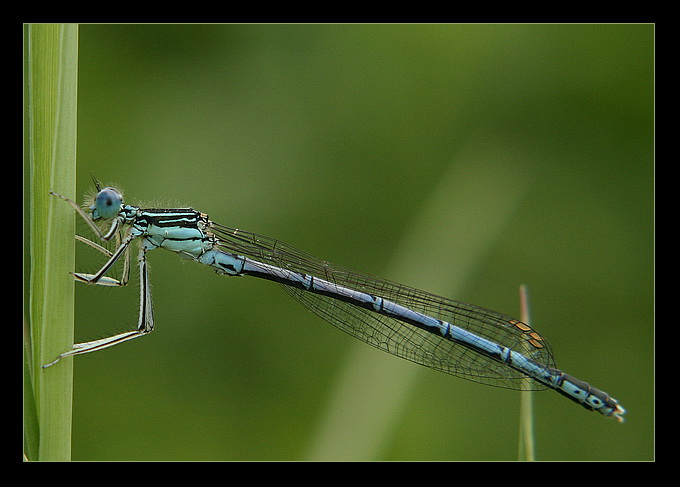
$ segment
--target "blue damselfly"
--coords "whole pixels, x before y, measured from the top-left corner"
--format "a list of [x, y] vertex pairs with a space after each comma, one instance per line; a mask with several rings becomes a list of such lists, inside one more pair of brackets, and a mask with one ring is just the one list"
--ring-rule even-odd
[[[115, 238], [117, 248], [112, 252], [92, 241], [80, 236], [75, 237], [108, 256], [106, 264], [95, 274], [73, 273], [77, 281], [91, 284], [120, 287], [128, 284], [130, 268], [130, 246], [134, 240], [139, 240], [140, 306], [137, 329], [106, 338], [77, 344], [43, 367], [49, 367], [64, 357], [93, 352], [148, 334], [155, 327], [146, 255], [152, 249], [163, 248], [213, 268], [216, 273], [227, 276], [251, 276], [277, 282], [292, 296], [312, 311], [343, 331], [379, 349], [422, 365], [479, 383], [518, 390], [535, 390], [551, 388], [588, 409], [623, 422], [625, 410], [617, 401], [606, 393], [557, 369], [550, 347], [541, 335], [525, 323], [494, 311], [452, 300], [326, 262], [272, 238], [221, 225], [210, 220], [207, 215], [190, 208], [145, 208], [124, 204], [121, 192], [112, 187], [103, 187], [95, 180], [97, 193], [92, 203], [83, 210], [73, 201], [57, 193], [52, 194], [68, 202], [85, 221], [100, 240], [106, 242]], [[105, 275], [122, 256], [124, 269], [120, 280]], [[98, 224], [105, 224], [103, 231]]]

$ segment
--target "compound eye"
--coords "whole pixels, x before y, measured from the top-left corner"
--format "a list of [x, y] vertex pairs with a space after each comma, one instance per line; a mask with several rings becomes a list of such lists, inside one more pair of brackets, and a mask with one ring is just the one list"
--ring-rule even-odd
[[122, 205], [122, 194], [112, 187], [106, 187], [97, 194], [95, 198], [94, 204], [91, 208], [93, 212], [93, 218], [98, 219], [98, 218], [111, 219], [117, 217]]

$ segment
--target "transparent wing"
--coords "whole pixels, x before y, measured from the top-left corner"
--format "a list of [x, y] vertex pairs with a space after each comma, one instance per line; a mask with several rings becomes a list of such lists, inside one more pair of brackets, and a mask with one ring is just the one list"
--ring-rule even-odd
[[[435, 295], [413, 288], [331, 264], [272, 238], [212, 223], [211, 230], [219, 240], [219, 249], [297, 273], [312, 275], [341, 286], [354, 289], [383, 298], [427, 315], [447, 322], [523, 354], [534, 361], [551, 368], [555, 368], [554, 358], [547, 342], [532, 328], [508, 316], [482, 308]], [[518, 390], [537, 390], [547, 388], [534, 380], [528, 381], [524, 374], [476, 350], [391, 317], [359, 307], [347, 302], [282, 284], [287, 292], [306, 307], [341, 330], [375, 347], [407, 360], [478, 383]]]

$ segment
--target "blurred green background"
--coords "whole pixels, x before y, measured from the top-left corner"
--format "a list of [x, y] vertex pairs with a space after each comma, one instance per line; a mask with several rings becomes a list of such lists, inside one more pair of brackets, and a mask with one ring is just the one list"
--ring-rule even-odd
[[[128, 204], [193, 206], [223, 224], [275, 237], [327, 260], [436, 293], [518, 316], [518, 284], [530, 286], [534, 326], [549, 340], [561, 369], [614, 395], [629, 412], [623, 425], [589, 412], [551, 391], [534, 394], [537, 458], [543, 460], [653, 460], [654, 380], [654, 262], [653, 25], [82, 25], [80, 30], [78, 172], [78, 199], [92, 187], [90, 175], [123, 188]], [[510, 460], [517, 459], [519, 394], [478, 385], [401, 361], [360, 343], [305, 310], [276, 285], [252, 279], [220, 277], [203, 267], [161, 251], [149, 254], [157, 327], [152, 335], [103, 352], [75, 358], [73, 460]], [[131, 329], [137, 324], [137, 276], [126, 290], [77, 287], [77, 339], [88, 340]], [[78, 246], [79, 269], [94, 269], [102, 262], [91, 249]]]

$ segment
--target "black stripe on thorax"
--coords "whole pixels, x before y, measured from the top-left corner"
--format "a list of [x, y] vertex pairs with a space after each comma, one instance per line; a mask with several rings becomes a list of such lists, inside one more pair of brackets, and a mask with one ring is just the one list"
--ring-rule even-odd
[[183, 209], [146, 209], [142, 210], [140, 215], [136, 218], [136, 223], [147, 227], [153, 225], [159, 227], [170, 227], [193, 228], [197, 228], [199, 223], [208, 219], [201, 212], [188, 208]]

